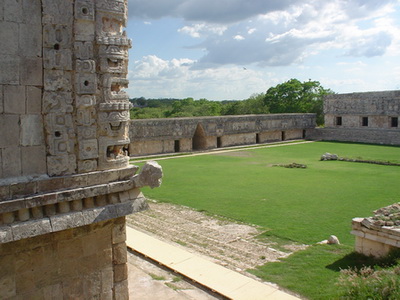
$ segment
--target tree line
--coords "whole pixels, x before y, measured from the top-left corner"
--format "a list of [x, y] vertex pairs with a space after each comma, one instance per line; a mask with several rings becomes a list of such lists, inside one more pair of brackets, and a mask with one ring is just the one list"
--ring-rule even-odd
[[317, 113], [317, 124], [321, 126], [324, 122], [323, 113], [323, 96], [334, 93], [333, 91], [325, 88], [317, 81], [307, 81], [301, 82], [296, 79], [292, 79], [273, 87], [269, 88], [265, 93], [255, 94], [244, 100], [211, 101], [206, 99], [202, 99], [196, 100], [192, 98], [180, 99], [173, 99], [169, 98], [161, 99], [147, 99], [143, 97], [130, 99], [133, 105], [131, 112], [131, 119], [167, 118], [184, 117], [211, 116], [239, 115], [254, 114], [285, 113]]

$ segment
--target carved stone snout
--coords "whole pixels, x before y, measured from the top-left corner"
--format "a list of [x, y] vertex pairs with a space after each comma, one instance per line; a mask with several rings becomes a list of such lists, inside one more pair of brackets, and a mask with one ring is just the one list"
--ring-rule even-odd
[[145, 164], [138, 175], [139, 176], [134, 176], [134, 178], [133, 179], [137, 188], [148, 186], [151, 188], [159, 187], [161, 185], [163, 173], [162, 168], [157, 162], [153, 161], [150, 161]]

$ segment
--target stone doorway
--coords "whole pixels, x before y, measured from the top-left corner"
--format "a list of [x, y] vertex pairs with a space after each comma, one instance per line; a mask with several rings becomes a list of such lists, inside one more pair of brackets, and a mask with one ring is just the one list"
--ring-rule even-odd
[[192, 139], [192, 149], [195, 150], [206, 150], [207, 148], [207, 143], [206, 134], [202, 125], [199, 123], [196, 128], [194, 135]]

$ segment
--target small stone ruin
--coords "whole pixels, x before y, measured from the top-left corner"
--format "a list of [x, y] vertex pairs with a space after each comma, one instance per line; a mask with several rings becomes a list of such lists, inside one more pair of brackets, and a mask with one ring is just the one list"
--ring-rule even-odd
[[356, 243], [355, 250], [358, 252], [369, 256], [382, 257], [388, 254], [393, 249], [400, 248], [400, 202], [374, 211], [374, 216], [365, 218], [354, 218], [352, 221], [352, 229], [351, 233], [356, 236]]

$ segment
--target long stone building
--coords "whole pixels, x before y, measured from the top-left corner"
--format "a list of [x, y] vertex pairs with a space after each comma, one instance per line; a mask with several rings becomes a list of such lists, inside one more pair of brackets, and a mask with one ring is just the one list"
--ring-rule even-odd
[[129, 143], [129, 100], [123, 89], [126, 85], [129, 40], [123, 30], [127, 17], [127, 0], [29, 0], [25, 1], [1, 1], [0, 6], [0, 270], [0, 299], [128, 299], [127, 272], [127, 256], [125, 240], [125, 215], [146, 208], [146, 202], [139, 188], [146, 185], [154, 187], [159, 185], [162, 172], [156, 164], [147, 164], [139, 175], [137, 167], [130, 166], [127, 151]]
[[335, 94], [326, 96], [324, 100], [325, 128], [315, 128], [315, 114], [281, 114], [183, 118], [161, 119], [131, 120], [129, 152], [130, 156], [135, 156], [164, 153], [182, 152], [211, 149], [223, 147], [264, 143], [304, 138], [316, 140], [330, 140], [354, 142], [400, 145], [400, 128], [399, 124], [400, 108], [400, 91], [380, 91], [359, 93]]
[[345, 94], [335, 94], [326, 96], [324, 100], [325, 128], [316, 130], [313, 137], [315, 139], [345, 141], [395, 145], [400, 145], [400, 128], [399, 124], [400, 108], [400, 91], [381, 91], [379, 92], [349, 93]]
[[300, 139], [309, 137], [310, 132], [315, 128], [315, 114], [273, 114], [269, 115], [251, 115], [235, 116], [158, 119], [132, 120], [130, 128], [130, 137], [129, 152], [130, 156], [146, 155], [151, 154], [181, 152], [197, 150], [204, 150], [223, 147], [280, 141], [295, 139]]

